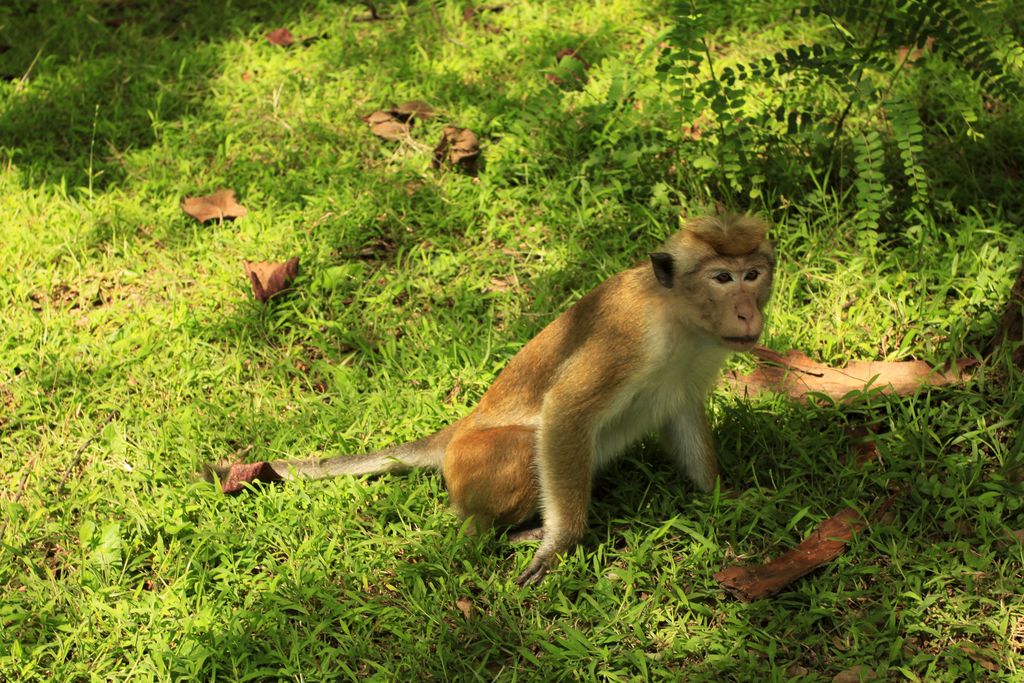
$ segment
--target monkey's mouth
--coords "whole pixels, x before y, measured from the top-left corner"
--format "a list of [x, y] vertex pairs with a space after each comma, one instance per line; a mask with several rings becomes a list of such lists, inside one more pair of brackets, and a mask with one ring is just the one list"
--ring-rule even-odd
[[752, 345], [757, 342], [759, 335], [748, 335], [746, 336], [735, 336], [721, 337], [727, 344], [747, 346]]

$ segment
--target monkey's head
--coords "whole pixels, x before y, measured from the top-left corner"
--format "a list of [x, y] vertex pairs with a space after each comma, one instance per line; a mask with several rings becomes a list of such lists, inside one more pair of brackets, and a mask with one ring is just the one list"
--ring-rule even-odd
[[679, 321], [706, 334], [716, 343], [733, 350], [744, 351], [753, 347], [763, 330], [763, 310], [769, 298], [773, 276], [774, 256], [772, 245], [764, 238], [767, 227], [763, 221], [749, 215], [722, 214], [689, 220], [682, 230], [668, 239], [661, 251], [651, 254], [653, 275]]

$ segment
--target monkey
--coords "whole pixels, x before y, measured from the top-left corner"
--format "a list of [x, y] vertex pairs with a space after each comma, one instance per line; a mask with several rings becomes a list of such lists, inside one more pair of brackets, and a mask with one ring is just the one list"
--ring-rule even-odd
[[[658, 430], [664, 449], [701, 491], [713, 490], [720, 473], [705, 410], [704, 402], [730, 352], [750, 351], [763, 331], [763, 313], [771, 292], [775, 260], [773, 246], [766, 238], [767, 224], [752, 215], [721, 212], [689, 220], [644, 262], [607, 279], [555, 319], [515, 354], [467, 416], [424, 438], [364, 455], [271, 461], [269, 465], [279, 480], [398, 472], [423, 467], [441, 470], [454, 512], [471, 521], [466, 531], [492, 527], [520, 529], [539, 515], [542, 526], [511, 535], [512, 540], [537, 539], [541, 542], [527, 568], [514, 580], [520, 585], [538, 582], [565, 552], [576, 546], [585, 532], [593, 475], [645, 435]], [[208, 478], [223, 477], [228, 467], [210, 465]]]

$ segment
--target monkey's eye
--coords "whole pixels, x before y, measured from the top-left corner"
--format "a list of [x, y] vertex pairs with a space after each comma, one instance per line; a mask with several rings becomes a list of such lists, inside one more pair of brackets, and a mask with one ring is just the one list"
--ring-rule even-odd
[[730, 283], [733, 279], [731, 274], [723, 271], [717, 274], [713, 278], [714, 280], [722, 284]]
[[749, 281], [754, 281], [758, 278], [760, 274], [757, 269], [753, 269], [745, 273], [744, 280]]

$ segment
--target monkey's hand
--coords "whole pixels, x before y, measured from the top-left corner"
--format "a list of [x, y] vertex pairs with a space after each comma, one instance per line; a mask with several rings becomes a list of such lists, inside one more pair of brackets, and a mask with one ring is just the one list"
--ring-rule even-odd
[[515, 583], [520, 586], [539, 583], [543, 578], [551, 567], [555, 564], [557, 559], [553, 554], [546, 556], [542, 555], [542, 547], [535, 554], [528, 568], [515, 579]]
[[520, 586], [539, 583], [551, 568], [558, 564], [560, 554], [568, 550], [574, 545], [576, 541], [566, 538], [559, 542], [557, 534], [550, 534], [545, 531], [543, 536], [545, 540], [540, 545], [527, 569], [515, 579], [515, 583]]

